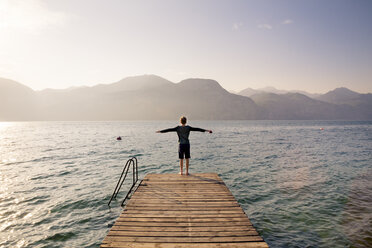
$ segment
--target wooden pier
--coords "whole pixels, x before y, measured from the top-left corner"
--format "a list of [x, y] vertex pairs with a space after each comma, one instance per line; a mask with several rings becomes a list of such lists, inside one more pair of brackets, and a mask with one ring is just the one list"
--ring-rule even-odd
[[180, 248], [202, 248], [221, 247], [225, 248], [260, 247], [269, 247], [259, 235], [230, 191], [218, 175], [214, 173], [204, 173], [185, 176], [174, 174], [148, 174], [143, 180], [131, 198], [126, 205], [124, 210], [111, 229], [101, 245], [102, 248], [112, 247], [167, 248], [175, 247]]

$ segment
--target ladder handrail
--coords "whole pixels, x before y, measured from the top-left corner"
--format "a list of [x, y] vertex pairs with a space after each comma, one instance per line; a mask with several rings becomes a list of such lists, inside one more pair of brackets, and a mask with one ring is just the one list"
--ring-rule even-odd
[[[114, 191], [108, 204], [108, 206], [115, 197], [115, 200], [126, 178], [131, 165], [132, 165], [133, 169], [133, 178], [132, 185], [122, 203], [121, 205], [122, 207], [125, 201], [128, 197], [136, 184], [138, 180], [138, 161], [136, 157], [131, 157], [133, 158], [128, 159], [124, 167], [120, 177]], [[124, 174], [124, 178], [123, 176]]]

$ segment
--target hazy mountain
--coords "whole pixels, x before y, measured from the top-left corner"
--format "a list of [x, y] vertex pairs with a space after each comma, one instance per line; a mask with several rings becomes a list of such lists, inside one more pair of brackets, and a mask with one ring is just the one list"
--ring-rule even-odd
[[128, 77], [121, 80], [115, 83], [109, 84], [102, 84], [92, 87], [91, 89], [98, 91], [101, 93], [110, 93], [124, 91], [149, 90], [158, 87], [168, 85], [172, 85], [173, 83], [165, 79], [155, 75], [144, 75], [142, 76]]
[[265, 92], [255, 89], [251, 88], [247, 88], [237, 93], [238, 94], [240, 95], [249, 97], [256, 94], [264, 93]]
[[292, 93], [299, 93], [305, 95], [309, 97], [314, 98], [318, 97], [321, 94], [309, 93], [305, 91], [293, 90], [290, 91], [286, 90], [280, 90], [273, 87], [266, 87], [257, 89], [247, 88], [237, 93], [240, 95], [250, 97], [256, 94], [265, 93], [283, 94]]
[[8, 79], [0, 78], [0, 120], [19, 120], [30, 119], [33, 117], [35, 101], [35, 92], [31, 89], [17, 82]]
[[219, 83], [213, 80], [199, 79], [186, 79], [175, 85], [167, 95], [170, 100], [173, 96], [173, 100], [168, 103], [172, 103], [176, 106], [174, 114], [179, 116], [180, 110], [184, 109], [185, 113], [186, 114], [195, 119], [255, 119], [259, 118], [259, 110], [254, 102], [249, 98], [229, 93], [219, 85]]
[[[178, 119], [183, 113], [193, 119], [259, 119], [259, 111], [255, 103], [249, 98], [229, 93], [214, 80], [198, 79], [188, 79], [176, 84], [157, 76], [147, 75], [123, 79], [117, 83], [65, 90], [47, 90], [36, 92], [30, 90], [34, 100], [33, 110], [29, 111], [28, 103], [21, 102], [19, 97], [15, 98], [19, 106], [23, 106], [24, 111], [29, 113], [32, 117], [26, 118], [21, 114], [17, 120], [107, 120], [140, 119]], [[13, 120], [13, 116], [4, 115], [0, 113], [0, 120]], [[6, 91], [9, 96], [14, 96], [14, 92]], [[12, 105], [7, 104], [10, 111]], [[22, 93], [20, 89], [18, 96]]]
[[270, 93], [262, 93], [251, 96], [251, 97], [264, 113], [265, 118], [270, 119], [286, 119], [290, 120], [299, 119], [329, 119], [327, 120], [336, 119], [356, 119], [360, 118], [353, 110], [350, 106], [341, 106], [316, 100], [299, 93], [276, 94]]
[[143, 76], [130, 77], [111, 84], [102, 84], [91, 87], [82, 87], [59, 90], [48, 89], [41, 91], [35, 91], [12, 80], [0, 79], [0, 120], [145, 120], [178, 119], [180, 115], [185, 115], [193, 119], [372, 119], [370, 94], [338, 94], [339, 90], [337, 89], [322, 96], [321, 100], [312, 99], [302, 94], [296, 93], [277, 94], [271, 93], [261, 93], [248, 97], [230, 93], [223, 88], [215, 80], [193, 78], [174, 83], [154, 75], [147, 75]]
[[216, 81], [201, 79], [188, 79], [176, 84], [166, 84], [149, 89], [143, 89], [132, 92], [130, 91], [124, 91], [110, 94], [105, 96], [105, 103], [109, 105], [104, 108], [112, 110], [110, 118], [121, 119], [176, 119], [183, 114], [188, 116], [193, 119], [254, 119], [258, 118], [258, 110], [256, 105], [251, 99], [229, 93], [220, 86]]
[[10, 79], [0, 78], [0, 95], [3, 97], [7, 97], [7, 94], [5, 93], [16, 94], [26, 94], [33, 93], [33, 90], [30, 88]]
[[372, 94], [370, 93], [366, 94], [362, 94], [355, 92], [343, 87], [341, 87], [327, 93], [316, 98], [322, 101], [331, 103], [339, 105], [343, 105], [352, 106], [356, 112], [359, 116], [369, 116], [370, 119], [372, 119]]
[[79, 89], [90, 88], [87, 86], [81, 86], [77, 87], [73, 86], [65, 89], [56, 89], [48, 88], [38, 91], [36, 91], [37, 93], [42, 94], [48, 94], [59, 93], [68, 92]]
[[343, 87], [339, 88], [337, 88], [323, 95], [318, 96], [317, 99], [323, 101], [336, 104], [346, 104], [355, 106], [367, 100], [371, 101], [372, 97], [372, 94], [362, 94], [355, 92]]

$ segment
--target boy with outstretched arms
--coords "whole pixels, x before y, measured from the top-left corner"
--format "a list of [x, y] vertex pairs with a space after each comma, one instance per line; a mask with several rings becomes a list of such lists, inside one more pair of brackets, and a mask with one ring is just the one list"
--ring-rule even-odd
[[180, 119], [181, 126], [178, 126], [174, 128], [171, 128], [157, 131], [157, 133], [177, 132], [177, 134], [179, 138], [179, 148], [180, 170], [180, 174], [183, 175], [183, 163], [184, 157], [186, 160], [186, 175], [189, 175], [188, 171], [189, 165], [190, 154], [190, 150], [189, 135], [191, 131], [207, 132], [212, 133], [212, 130], [208, 130], [204, 129], [191, 127], [187, 125], [186, 126], [187, 118], [183, 115]]

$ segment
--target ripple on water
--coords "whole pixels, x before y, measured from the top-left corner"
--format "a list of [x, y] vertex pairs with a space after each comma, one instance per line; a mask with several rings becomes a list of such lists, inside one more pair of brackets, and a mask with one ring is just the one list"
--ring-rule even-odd
[[36, 195], [34, 196], [33, 196], [26, 198], [20, 202], [21, 204], [34, 205], [38, 205], [48, 201], [50, 198], [50, 196], [48, 195]]
[[353, 247], [372, 247], [372, 203], [372, 169], [368, 169], [367, 171], [361, 171], [360, 175], [358, 176], [352, 181], [352, 185], [348, 195], [347, 202], [344, 209], [342, 219], [342, 228], [346, 235], [353, 245]]
[[90, 205], [88, 204], [92, 203], [88, 200], [82, 199], [84, 200], [71, 200], [57, 204], [56, 205], [56, 206], [51, 209], [52, 214], [53, 213], [57, 213], [68, 212], [72, 210], [85, 208], [86, 207]]
[[50, 174], [42, 173], [44, 174], [40, 174], [29, 179], [31, 180], [38, 181], [43, 179], [47, 179], [51, 177], [52, 177], [56, 176], [54, 174]]
[[32, 244], [34, 246], [43, 245], [41, 244], [47, 243], [48, 245], [42, 247], [61, 247], [62, 244], [62, 247], [64, 242], [77, 236], [77, 234], [76, 233], [72, 231], [67, 231], [69, 232], [57, 232], [50, 235], [48, 235], [44, 238], [43, 239]]

